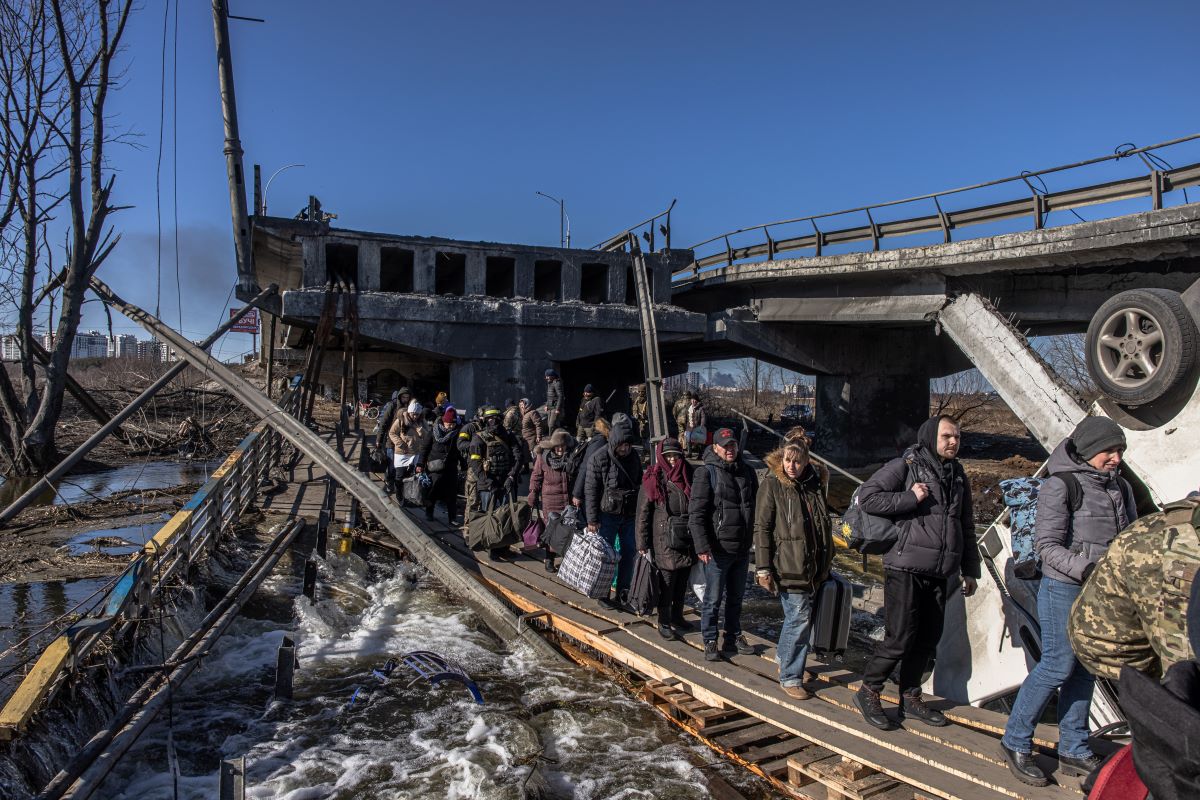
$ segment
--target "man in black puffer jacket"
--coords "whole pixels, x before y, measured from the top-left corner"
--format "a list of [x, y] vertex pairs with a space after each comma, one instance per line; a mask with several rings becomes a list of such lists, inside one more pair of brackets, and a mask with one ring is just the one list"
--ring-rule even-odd
[[753, 654], [754, 650], [742, 634], [740, 622], [741, 607], [748, 575], [750, 549], [753, 538], [755, 500], [758, 484], [755, 472], [740, 457], [738, 441], [730, 429], [722, 428], [714, 435], [713, 446], [704, 453], [703, 466], [695, 471], [689, 510], [689, 527], [698, 557], [704, 566], [706, 588], [702, 603], [701, 624], [706, 660], [719, 660], [718, 643], [720, 605], [725, 604], [724, 640], [720, 651], [730, 653]]
[[893, 726], [880, 705], [879, 692], [898, 663], [902, 716], [914, 717], [934, 726], [947, 725], [944, 715], [922, 703], [920, 687], [926, 668], [930, 665], [941, 637], [947, 598], [961, 570], [963, 595], [973, 595], [980, 573], [969, 482], [956, 458], [961, 440], [961, 429], [951, 417], [941, 416], [925, 421], [918, 431], [918, 443], [877, 471], [859, 490], [859, 501], [864, 512], [893, 519], [901, 530], [896, 544], [884, 556], [885, 577], [884, 592], [885, 637], [865, 669], [861, 687], [853, 700], [869, 724], [886, 731]]
[[[632, 423], [627, 414], [614, 414], [606, 446], [596, 451], [587, 463], [585, 486], [585, 505], [588, 530], [599, 533], [610, 545], [619, 546], [619, 558], [617, 576], [617, 604], [624, 605], [632, 577], [637, 553], [634, 527], [637, 495], [641, 484], [642, 468], [639, 456], [632, 448], [634, 437]], [[601, 599], [601, 605], [612, 605], [605, 599]]]

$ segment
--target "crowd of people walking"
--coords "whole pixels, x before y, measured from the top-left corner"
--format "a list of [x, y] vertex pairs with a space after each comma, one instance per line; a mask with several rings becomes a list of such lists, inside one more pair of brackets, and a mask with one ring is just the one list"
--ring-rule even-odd
[[[565, 426], [563, 389], [557, 372], [547, 369], [545, 402], [540, 408], [527, 397], [508, 402], [505, 408], [482, 407], [466, 422], [443, 393], [430, 411], [402, 388], [381, 411], [380, 451], [385, 453], [388, 488], [408, 476], [425, 474], [432, 484], [424, 506], [429, 519], [441, 503], [451, 524], [456, 524], [460, 474], [465, 485], [466, 515], [488, 509], [498, 497], [515, 498], [522, 473], [530, 473], [525, 501], [544, 516], [571, 513], [619, 553], [614, 593], [598, 601], [608, 609], [626, 609], [636, 558], [649, 557], [657, 571], [657, 632], [664, 638], [679, 637], [695, 629], [684, 617], [687, 589], [697, 586], [704, 659], [712, 661], [755, 652], [742, 629], [742, 606], [749, 579], [779, 600], [782, 622], [776, 650], [780, 688], [790, 699], [804, 701], [813, 695], [804, 682], [818, 595], [831, 576], [834, 553], [828, 470], [813, 457], [806, 432], [796, 428], [767, 456], [762, 479], [746, 460], [738, 436], [728, 427], [708, 433], [709, 416], [699, 398], [686, 392], [672, 408], [678, 434], [649, 443], [645, 391], [633, 395], [630, 414], [610, 413], [590, 383], [581, 394], [573, 435]], [[1035, 756], [1034, 729], [1055, 696], [1061, 773], [1082, 776], [1096, 772], [1102, 761], [1089, 746], [1089, 714], [1097, 675], [1116, 680], [1123, 667], [1157, 678], [1179, 663], [1195, 664], [1187, 608], [1200, 560], [1200, 500], [1193, 498], [1139, 521], [1133, 486], [1119, 473], [1127, 441], [1120, 426], [1105, 417], [1087, 417], [1051, 453], [1036, 501], [1035, 549], [1041, 571], [1036, 590], [1041, 653], [1014, 700], [999, 748], [1013, 775], [1029, 784], [1043, 787], [1051, 780]], [[912, 444], [869, 476], [855, 495], [863, 513], [892, 522], [895, 540], [883, 555], [883, 637], [870, 656], [852, 700], [866, 723], [885, 732], [909, 718], [937, 728], [950, 724], [944, 713], [923, 698], [953, 595], [973, 596], [981, 576], [971, 484], [959, 459], [964, 434], [955, 418], [939, 414], [921, 425]], [[883, 689], [890, 679], [898, 685], [899, 705], [894, 715], [884, 710]], [[544, 547], [545, 569], [554, 573], [559, 553]], [[1199, 597], [1193, 614], [1200, 629]]]

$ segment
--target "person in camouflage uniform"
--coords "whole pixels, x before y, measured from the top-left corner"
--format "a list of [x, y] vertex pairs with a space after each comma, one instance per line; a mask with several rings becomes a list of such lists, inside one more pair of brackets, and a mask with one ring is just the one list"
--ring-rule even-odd
[[1196, 657], [1188, 641], [1186, 613], [1192, 585], [1200, 566], [1200, 495], [1194, 493], [1186, 499], [1167, 505], [1162, 511], [1137, 520], [1114, 538], [1104, 556], [1100, 559], [1070, 611], [1068, 635], [1077, 658], [1093, 674], [1116, 681], [1122, 667], [1127, 665], [1154, 678], [1160, 678], [1172, 664]]

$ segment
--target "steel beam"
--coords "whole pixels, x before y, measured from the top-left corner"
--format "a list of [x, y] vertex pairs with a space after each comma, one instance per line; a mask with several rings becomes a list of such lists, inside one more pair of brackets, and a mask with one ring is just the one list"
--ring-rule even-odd
[[123, 300], [101, 281], [93, 276], [90, 286], [97, 296], [175, 347], [178, 353], [224, 386], [249, 409], [278, 431], [299, 450], [307, 455], [342, 487], [358, 498], [362, 506], [375, 517], [404, 548], [453, 592], [469, 602], [501, 638], [507, 641], [518, 636], [542, 655], [559, 658], [557, 651], [535, 633], [527, 631], [518, 634], [515, 617], [504, 604], [470, 575], [387, 497], [377, 484], [345, 462], [325, 441], [274, 403], [255, 387], [226, 366], [146, 311]]
[[642, 351], [646, 381], [648, 418], [651, 441], [656, 442], [668, 436], [668, 427], [661, 361], [658, 346], [658, 338], [654, 313], [654, 301], [650, 284], [647, 278], [645, 261], [637, 237], [631, 233], [628, 238], [631, 253], [634, 285], [638, 306]]
[[[183, 361], [175, 364], [93, 434], [0, 513], [0, 526], [5, 525], [46, 490], [54, 488], [54, 481], [63, 477], [90, 451], [144, 405], [152, 397], [186, 369], [188, 362]], [[210, 346], [241, 319], [250, 308], [258, 306], [264, 299], [277, 291], [277, 286], [272, 284], [261, 292], [204, 340], [198, 347], [202, 350]]]

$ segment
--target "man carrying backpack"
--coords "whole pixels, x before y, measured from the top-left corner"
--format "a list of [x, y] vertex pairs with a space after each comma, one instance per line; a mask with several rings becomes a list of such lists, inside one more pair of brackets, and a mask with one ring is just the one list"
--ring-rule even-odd
[[1000, 745], [1009, 768], [1018, 779], [1030, 785], [1045, 786], [1049, 780], [1032, 755], [1032, 732], [1050, 698], [1058, 691], [1059, 761], [1062, 774], [1084, 777], [1101, 763], [1088, 747], [1090, 706], [1095, 680], [1074, 655], [1068, 636], [1068, 617], [1084, 583], [1116, 535], [1137, 518], [1131, 486], [1117, 474], [1127, 442], [1120, 425], [1105, 417], [1086, 417], [1051, 454], [1046, 465], [1049, 477], [1039, 489], [1035, 522], [1035, 548], [1041, 559], [1042, 574], [1037, 600], [1042, 656], [1019, 690]]
[[894, 727], [882, 708], [879, 694], [892, 671], [899, 665], [899, 686], [901, 693], [901, 714], [938, 727], [948, 724], [942, 713], [923, 704], [921, 686], [925, 670], [930, 665], [942, 633], [947, 597], [961, 569], [963, 595], [973, 595], [980, 572], [969, 483], [956, 457], [961, 443], [961, 429], [950, 416], [937, 416], [924, 422], [918, 432], [918, 442], [874, 473], [858, 491], [859, 505], [867, 514], [892, 519], [900, 530], [896, 543], [884, 555], [885, 578], [884, 585], [885, 636], [865, 668], [861, 686], [853, 700], [868, 724], [886, 731]]
[[[722, 428], [715, 433], [712, 447], [704, 453], [703, 466], [693, 474], [691, 499], [689, 503], [689, 528], [698, 557], [704, 566], [706, 586], [702, 602], [701, 625], [706, 661], [719, 661], [720, 652], [750, 655], [755, 651], [742, 634], [740, 616], [748, 575], [750, 546], [753, 540], [754, 512], [758, 481], [754, 471], [740, 456], [738, 439], [730, 428]], [[724, 639], [718, 652], [719, 615], [723, 603], [725, 607]]]
[[511, 496], [515, 496], [516, 481], [521, 469], [521, 449], [503, 426], [501, 412], [493, 407], [484, 410], [482, 427], [473, 435], [469, 449], [468, 466], [477, 488], [479, 505], [485, 509], [489, 507], [493, 495], [498, 492], [504, 492]]

